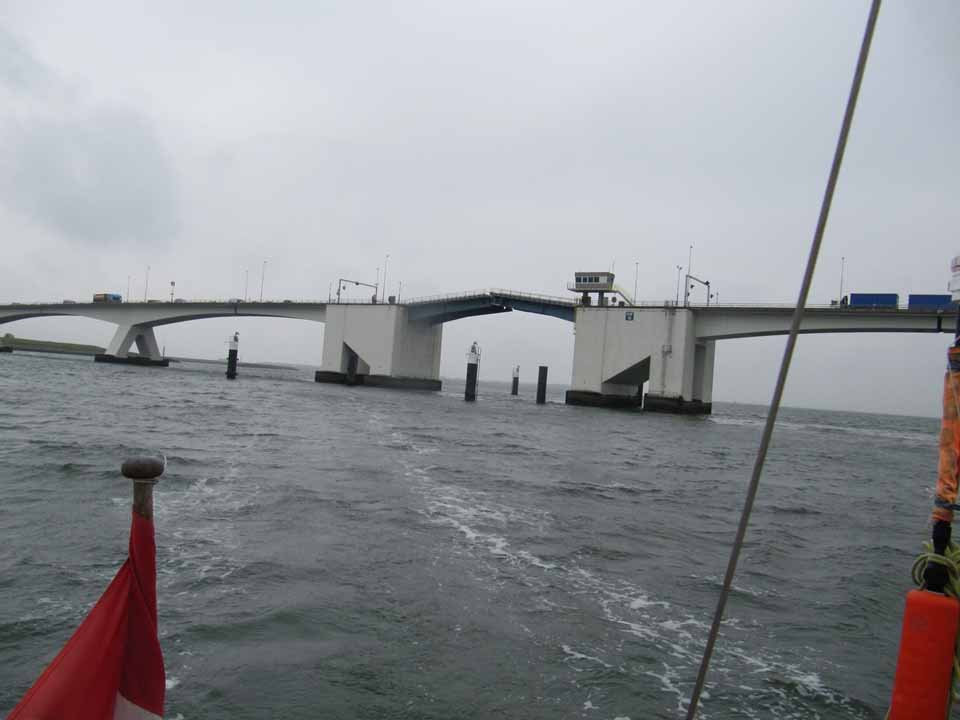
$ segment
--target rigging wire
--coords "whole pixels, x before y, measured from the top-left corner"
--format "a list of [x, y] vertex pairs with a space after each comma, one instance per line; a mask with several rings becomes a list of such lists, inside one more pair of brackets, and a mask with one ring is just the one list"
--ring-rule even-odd
[[687, 712], [687, 720], [695, 720], [706, 677], [745, 537], [777, 416], [819, 253], [860, 89], [880, 6], [882, 0], [872, 0], [842, 124], [809, 255], [776, 384], [734, 542], [710, 631]]

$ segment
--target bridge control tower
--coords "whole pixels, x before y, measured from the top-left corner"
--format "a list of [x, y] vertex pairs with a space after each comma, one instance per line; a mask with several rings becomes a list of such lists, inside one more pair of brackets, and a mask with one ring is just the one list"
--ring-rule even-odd
[[592, 304], [591, 293], [598, 293], [597, 306], [603, 306], [607, 305], [606, 293], [613, 294], [618, 292], [614, 284], [615, 276], [613, 272], [603, 272], [586, 271], [575, 273], [575, 283], [568, 283], [568, 290], [581, 293], [581, 304], [587, 306]]

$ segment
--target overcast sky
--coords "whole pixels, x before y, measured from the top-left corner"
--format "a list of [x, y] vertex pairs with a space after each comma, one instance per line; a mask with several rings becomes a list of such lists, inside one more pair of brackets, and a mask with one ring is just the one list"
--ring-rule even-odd
[[[265, 259], [264, 298], [324, 299], [339, 276], [373, 282], [388, 253], [387, 286], [408, 297], [494, 286], [563, 296], [574, 271], [615, 268], [620, 283], [632, 290], [637, 272], [640, 299], [674, 298], [677, 264], [685, 265], [693, 243], [693, 273], [710, 280], [724, 302], [790, 302], [796, 297], [867, 13], [868, 2], [404, 2], [58, 2], [4, 0], [0, 2], [0, 234], [3, 256], [0, 302], [85, 299], [102, 290], [143, 297], [146, 266], [150, 266], [149, 296], [195, 298], [224, 298], [258, 294]], [[848, 292], [945, 292], [951, 255], [959, 253], [960, 4], [953, 0], [886, 0], [882, 12], [810, 302], [826, 303], [839, 294], [841, 257], [846, 257]], [[802, 336], [785, 401], [794, 405], [936, 416], [948, 335]], [[570, 381], [574, 327], [556, 319], [513, 312], [445, 325], [442, 374], [460, 377], [467, 345], [476, 338], [484, 348], [483, 378], [505, 380], [516, 362], [531, 381], [537, 364], [549, 364], [552, 382]], [[220, 358], [227, 334], [240, 329], [244, 358], [319, 365], [323, 326], [297, 320], [202, 320], [157, 330], [169, 354]], [[715, 398], [767, 403], [784, 341], [780, 338], [718, 342]], [[27, 337], [108, 343], [114, 327], [90, 320], [51, 318], [12, 323], [0, 329]]]

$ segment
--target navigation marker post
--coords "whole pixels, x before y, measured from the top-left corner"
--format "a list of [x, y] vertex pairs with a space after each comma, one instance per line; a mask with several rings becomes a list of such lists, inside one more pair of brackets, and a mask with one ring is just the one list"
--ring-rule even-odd
[[229, 379], [236, 379], [237, 374], [239, 333], [235, 332], [232, 338], [228, 340], [228, 362], [226, 376]]
[[475, 340], [467, 354], [467, 371], [465, 393], [465, 401], [475, 401], [477, 393], [478, 368], [480, 359], [481, 352], [478, 344]]
[[539, 366], [538, 377], [538, 381], [536, 395], [536, 404], [545, 404], [546, 400], [546, 391], [548, 370], [548, 366]]
[[513, 370], [512, 374], [512, 378], [511, 395], [516, 396], [518, 395], [519, 381], [519, 364]]

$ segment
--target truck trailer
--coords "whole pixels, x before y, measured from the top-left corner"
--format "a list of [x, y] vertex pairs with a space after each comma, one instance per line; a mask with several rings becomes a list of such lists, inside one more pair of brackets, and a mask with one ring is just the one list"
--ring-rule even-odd
[[949, 309], [952, 304], [951, 294], [910, 294], [908, 298], [908, 308], [911, 310], [936, 310]]
[[892, 293], [851, 293], [849, 296], [849, 307], [870, 308], [889, 308], [896, 309], [898, 306], [899, 298], [898, 294]]

